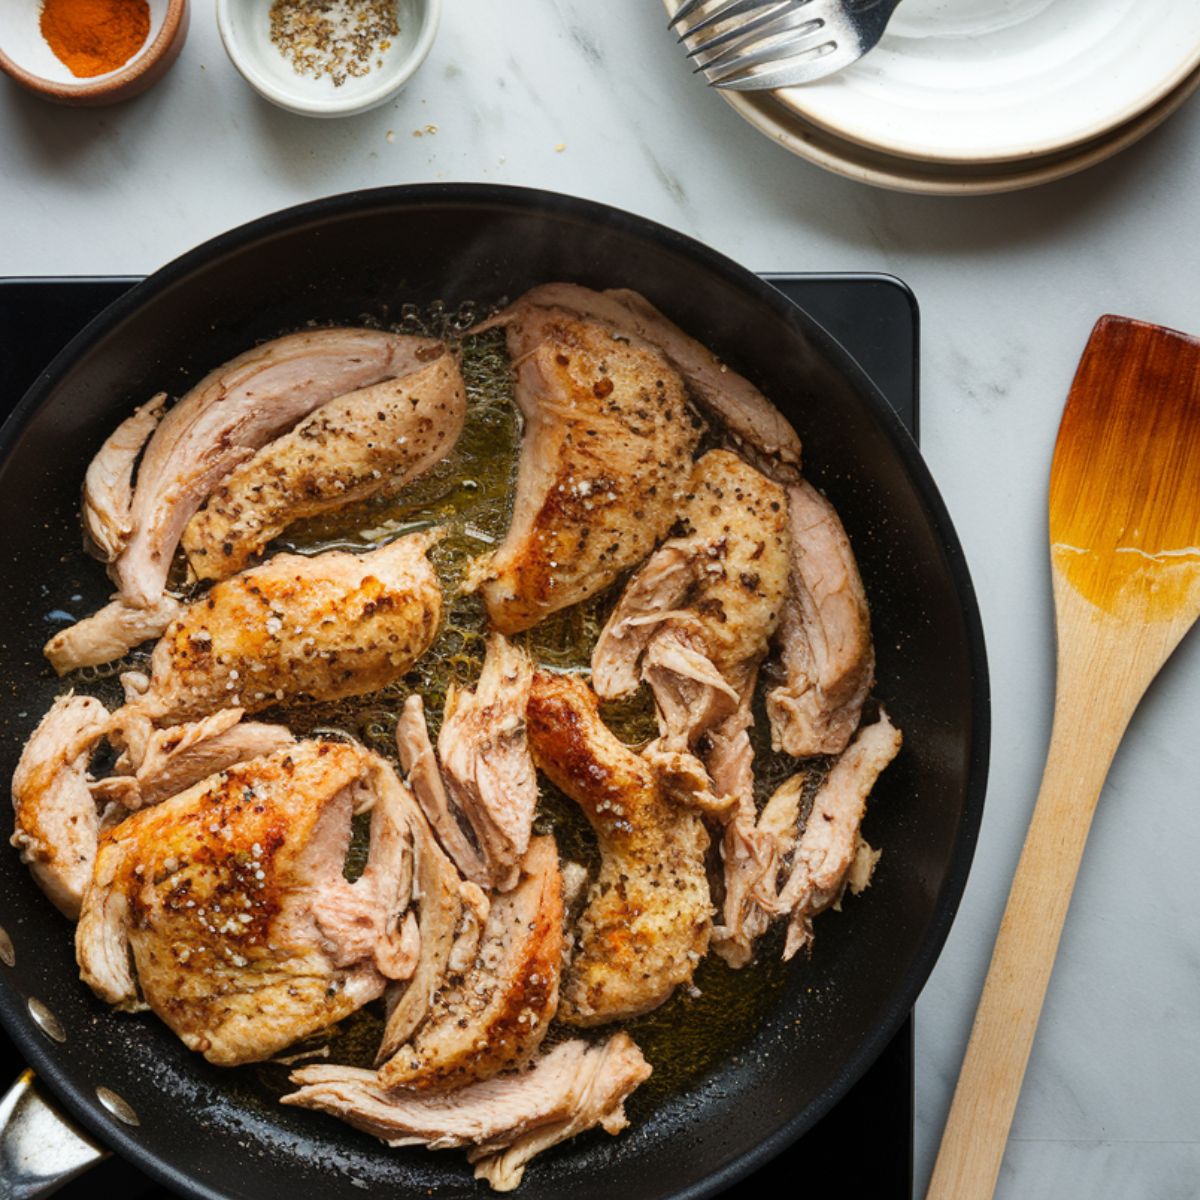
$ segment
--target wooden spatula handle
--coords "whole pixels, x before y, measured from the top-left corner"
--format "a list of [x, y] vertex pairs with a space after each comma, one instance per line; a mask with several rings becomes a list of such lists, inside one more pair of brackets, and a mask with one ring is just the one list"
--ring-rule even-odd
[[[1101, 646], [1079, 656], [1061, 653], [1055, 720], [1049, 752], [1033, 816], [1008, 899], [926, 1200], [987, 1200], [993, 1193], [1072, 891], [1100, 791], [1132, 711], [1153, 674], [1119, 681], [1132, 686], [1119, 687]], [[1161, 662], [1156, 645], [1152, 657]]]

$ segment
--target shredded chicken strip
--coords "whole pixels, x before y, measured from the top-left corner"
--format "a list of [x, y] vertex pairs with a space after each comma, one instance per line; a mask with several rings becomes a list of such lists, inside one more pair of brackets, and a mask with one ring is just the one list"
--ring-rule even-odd
[[131, 608], [118, 598], [93, 614], [60, 631], [45, 644], [42, 651], [58, 675], [62, 675], [82, 667], [100, 665], [119, 659], [136, 646], [159, 637], [183, 609], [183, 604], [168, 593], [163, 593], [153, 605], [145, 608]]
[[510, 1191], [520, 1183], [525, 1168], [535, 1155], [596, 1125], [615, 1135], [628, 1125], [622, 1105], [630, 1093], [651, 1074], [651, 1068], [629, 1035], [620, 1032], [599, 1045], [577, 1040], [560, 1043], [523, 1071], [500, 1075], [447, 1094], [417, 1094], [385, 1090], [374, 1072], [332, 1065], [312, 1065], [293, 1072], [291, 1079], [299, 1090], [283, 1097], [282, 1103], [326, 1112], [393, 1146], [424, 1145], [431, 1149], [467, 1147], [478, 1178], [486, 1179], [495, 1191]]
[[166, 393], [160, 392], [121, 423], [105, 442], [87, 469], [83, 490], [82, 522], [87, 540], [103, 561], [110, 562], [122, 552], [132, 529], [130, 510], [133, 493], [133, 476], [136, 460], [162, 417], [167, 399]]
[[811, 812], [796, 845], [788, 878], [780, 890], [775, 905], [775, 912], [790, 915], [784, 954], [789, 960], [797, 951], [812, 945], [812, 918], [837, 901], [860, 854], [860, 829], [869, 795], [880, 775], [900, 750], [902, 736], [882, 709], [878, 721], [862, 729], [834, 766], [815, 797]]
[[46, 895], [67, 917], [77, 918], [92, 872], [100, 823], [96, 804], [89, 789], [88, 767], [93, 750], [108, 729], [109, 713], [99, 699], [71, 694], [58, 698], [25, 745], [12, 779], [15, 831], [11, 839]]
[[520, 863], [528, 847], [538, 795], [536, 775], [527, 742], [526, 711], [534, 669], [528, 654], [496, 632], [490, 636], [480, 678], [473, 689], [449, 686], [438, 747], [444, 781], [454, 805], [469, 821], [487, 869], [488, 882], [503, 892], [516, 885]]

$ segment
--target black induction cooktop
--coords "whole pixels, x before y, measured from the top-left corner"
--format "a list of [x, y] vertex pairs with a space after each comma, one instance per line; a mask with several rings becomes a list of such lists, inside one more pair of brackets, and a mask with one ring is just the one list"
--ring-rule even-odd
[[[769, 1187], [791, 1178], [787, 1191], [835, 1188], [841, 1195], [879, 1200], [912, 1200], [913, 1030], [911, 1017], [871, 1068], [839, 1104], [806, 1135], [767, 1166], [726, 1193], [728, 1200], [757, 1200]], [[902, 282], [888, 276], [864, 274], [773, 274], [765, 277], [825, 327], [863, 367], [913, 434], [918, 434], [918, 311], [914, 296]], [[138, 281], [133, 278], [0, 279], [0, 419], [4, 419], [52, 358], [93, 316]], [[58, 1193], [66, 1200], [87, 1200], [96, 1195], [121, 1195], [131, 1200], [169, 1195], [163, 1188], [118, 1159], [111, 1159]], [[13, 1080], [25, 1064], [0, 1032], [0, 1088], [5, 1074]]]

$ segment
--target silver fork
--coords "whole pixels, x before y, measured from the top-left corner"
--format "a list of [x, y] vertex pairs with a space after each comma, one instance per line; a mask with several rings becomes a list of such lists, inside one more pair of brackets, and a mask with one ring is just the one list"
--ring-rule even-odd
[[688, 55], [696, 61], [695, 73], [704, 73], [711, 86], [740, 91], [771, 89], [807, 83], [839, 71], [869, 52], [879, 41], [900, 0], [720, 0], [684, 0], [670, 23], [680, 42], [706, 34], [692, 44]]

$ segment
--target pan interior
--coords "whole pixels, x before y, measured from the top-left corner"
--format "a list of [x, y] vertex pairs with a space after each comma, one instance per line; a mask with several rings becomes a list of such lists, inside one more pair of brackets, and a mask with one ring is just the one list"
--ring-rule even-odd
[[[738, 1049], [696, 1072], [684, 1089], [653, 1088], [630, 1098], [631, 1127], [617, 1138], [591, 1133], [535, 1161], [521, 1189], [526, 1197], [657, 1197], [715, 1188], [748, 1152], [802, 1132], [850, 1085], [910, 1006], [935, 957], [962, 884], [983, 795], [982, 660], [969, 584], [933, 487], [863, 379], [814, 325], [746, 273], [684, 240], [597, 206], [499, 189], [415, 189], [320, 203], [227, 237], [158, 274], [119, 304], [39, 387], [35, 405], [6, 430], [0, 496], [8, 522], [11, 567], [3, 582], [7, 628], [0, 647], [0, 768], [10, 774], [24, 740], [58, 688], [39, 654], [55, 609], [80, 614], [101, 606], [109, 592], [101, 569], [79, 552], [78, 487], [92, 453], [120, 418], [158, 389], [178, 394], [212, 367], [257, 341], [314, 322], [398, 322], [405, 306], [493, 304], [552, 278], [636, 289], [757, 384], [794, 423], [805, 445], [808, 475], [834, 500], [854, 544], [872, 605], [879, 662], [877, 693], [906, 734], [905, 750], [877, 787], [864, 832], [885, 854], [869, 892], [821, 922], [813, 957], [772, 973], [773, 1000], [749, 1019], [733, 1006], [728, 1018], [746, 1026]], [[78, 1116], [170, 1183], [194, 1194], [269, 1197], [298, 1194], [320, 1169], [328, 1196], [354, 1198], [364, 1186], [433, 1190], [439, 1196], [479, 1194], [461, 1155], [390, 1150], [326, 1117], [270, 1105], [254, 1069], [224, 1073], [191, 1054], [155, 1019], [110, 1013], [77, 980], [69, 928], [38, 892], [14, 853], [0, 879], [0, 919], [16, 946], [16, 967], [5, 971], [0, 1013]], [[130, 1132], [99, 1113], [92, 1101], [96, 1086], [110, 1087], [131, 1103], [142, 1123]], [[51, 1047], [25, 1015], [30, 994], [50, 1005], [68, 1033], [64, 1045]]]

